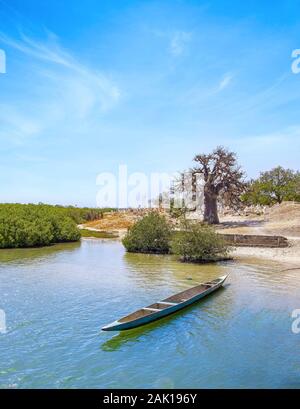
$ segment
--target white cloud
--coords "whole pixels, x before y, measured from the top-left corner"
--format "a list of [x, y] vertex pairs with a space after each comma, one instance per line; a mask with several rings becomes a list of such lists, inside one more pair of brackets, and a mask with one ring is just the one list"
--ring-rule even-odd
[[156, 36], [160, 38], [166, 39], [168, 42], [168, 51], [172, 56], [177, 57], [181, 56], [184, 52], [188, 43], [192, 40], [192, 34], [193, 33], [180, 30], [172, 31], [167, 31], [159, 30], [155, 29], [150, 31]]
[[[65, 66], [71, 68], [75, 63], [72, 57], [64, 51], [56, 44], [52, 40], [48, 44], [44, 44], [33, 40], [26, 36], [21, 33], [21, 40], [15, 40], [9, 37], [2, 33], [0, 33], [0, 40], [5, 44], [11, 47], [16, 49], [21, 52], [31, 56], [35, 58]], [[51, 36], [50, 38], [55, 38]]]
[[218, 91], [221, 91], [227, 87], [228, 87], [231, 82], [233, 78], [233, 75], [230, 73], [226, 73], [223, 77], [219, 83], [218, 87]]
[[31, 72], [32, 79], [22, 86], [24, 94], [20, 93], [13, 103], [8, 103], [6, 98], [0, 96], [0, 103], [1, 107], [0, 118], [2, 125], [0, 133], [1, 138], [16, 144], [22, 144], [28, 138], [35, 137], [43, 131], [51, 130], [56, 134], [69, 130], [75, 132], [82, 127], [86, 128], [105, 113], [114, 107], [119, 102], [121, 93], [118, 87], [109, 77], [98, 70], [89, 68], [75, 58], [60, 46], [55, 35], [50, 34], [45, 42], [39, 42], [22, 35], [20, 41], [10, 38], [0, 33], [0, 40], [31, 59], [24, 60], [24, 69]]
[[[90, 98], [101, 111], [106, 111], [115, 105], [120, 100], [120, 91], [116, 84], [99, 71], [90, 69], [78, 61], [67, 51], [62, 48], [58, 43], [57, 36], [51, 33], [48, 36], [47, 41], [43, 43], [32, 39], [22, 34], [20, 40], [15, 40], [0, 33], [0, 40], [7, 45], [33, 58], [49, 63], [66, 70], [65, 74], [67, 79], [71, 75], [75, 77], [78, 85], [77, 92], [80, 87], [83, 91], [83, 97], [85, 98], [87, 93], [94, 96]], [[64, 79], [60, 77], [60, 82]]]
[[33, 137], [39, 133], [42, 129], [42, 125], [39, 121], [29, 117], [23, 114], [17, 109], [13, 107], [0, 104], [0, 120], [1, 124], [0, 135], [0, 139], [6, 140], [8, 137], [14, 144], [20, 144], [24, 141], [22, 140]]
[[186, 45], [191, 39], [192, 35], [190, 32], [180, 31], [176, 31], [171, 35], [170, 42], [170, 51], [172, 55], [176, 57], [182, 55], [185, 49]]

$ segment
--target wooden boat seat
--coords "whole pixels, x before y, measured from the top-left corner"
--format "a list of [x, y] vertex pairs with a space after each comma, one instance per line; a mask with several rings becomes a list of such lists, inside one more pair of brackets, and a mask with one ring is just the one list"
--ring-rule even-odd
[[145, 307], [141, 309], [154, 312], [162, 311], [160, 309]]
[[173, 305], [177, 305], [178, 303], [171, 302], [161, 301], [158, 303], [172, 306]]

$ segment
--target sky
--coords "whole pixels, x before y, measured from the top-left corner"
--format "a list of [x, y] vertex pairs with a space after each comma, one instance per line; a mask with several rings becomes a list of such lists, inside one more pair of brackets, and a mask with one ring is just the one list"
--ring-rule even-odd
[[240, 164], [249, 178], [258, 176], [259, 172], [279, 165], [299, 170], [300, 138], [300, 74], [292, 71], [292, 64], [298, 63], [291, 53], [300, 48], [300, 1], [227, 1], [166, 0], [162, 1], [112, 0], [0, 0], [0, 58], [5, 54], [6, 73], [0, 73], [0, 202], [38, 202], [95, 206], [98, 188], [96, 182], [97, 175], [107, 171], [117, 174], [119, 165], [127, 165], [129, 173], [174, 172], [189, 168], [196, 154], [209, 152], [217, 146], [222, 145], [236, 152]]

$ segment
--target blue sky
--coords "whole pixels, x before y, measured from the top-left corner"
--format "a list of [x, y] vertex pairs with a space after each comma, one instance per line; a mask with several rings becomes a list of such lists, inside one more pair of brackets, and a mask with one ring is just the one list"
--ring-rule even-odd
[[6, 52], [6, 74], [0, 74], [0, 164], [1, 202], [42, 202], [85, 205], [96, 205], [96, 175], [102, 172], [117, 172], [119, 164], [127, 164], [129, 172], [172, 172], [190, 167], [195, 153], [207, 152], [221, 144], [237, 152], [240, 163], [250, 178], [276, 165], [299, 169], [300, 137], [300, 76], [291, 72], [292, 50], [300, 48], [299, 1], [206, 1], [184, 0], [146, 1], [123, 0], [50, 0], [0, 0], [0, 48]]

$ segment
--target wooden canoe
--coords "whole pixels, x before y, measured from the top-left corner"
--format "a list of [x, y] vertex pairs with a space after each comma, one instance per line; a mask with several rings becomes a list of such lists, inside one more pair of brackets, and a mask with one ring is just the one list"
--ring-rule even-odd
[[103, 327], [102, 331], [120, 331], [135, 328], [149, 323], [171, 314], [188, 306], [220, 288], [226, 280], [227, 275], [223, 276], [208, 282], [200, 284], [194, 287], [190, 288], [163, 300], [138, 310]]

